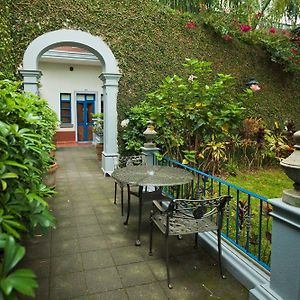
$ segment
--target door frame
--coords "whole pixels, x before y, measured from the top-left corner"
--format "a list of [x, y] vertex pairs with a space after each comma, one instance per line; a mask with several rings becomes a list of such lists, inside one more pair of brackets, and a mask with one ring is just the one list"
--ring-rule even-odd
[[[74, 101], [73, 105], [74, 109], [73, 108], [74, 113], [75, 127], [75, 132], [76, 142], [81, 142], [79, 141], [78, 140], [78, 128], [77, 111], [77, 98], [78, 94], [90, 95], [94, 95], [95, 99], [94, 103], [94, 113], [97, 113], [99, 110], [99, 105], [98, 92], [96, 91], [88, 91], [82, 90], [84, 91], [75, 91], [74, 94]], [[88, 142], [86, 141], [81, 141], [84, 142]]]

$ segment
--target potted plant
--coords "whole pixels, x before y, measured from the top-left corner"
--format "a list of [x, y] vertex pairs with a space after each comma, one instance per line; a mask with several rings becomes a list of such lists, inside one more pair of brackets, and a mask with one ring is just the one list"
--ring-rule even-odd
[[96, 151], [98, 160], [101, 160], [102, 156], [103, 148], [103, 113], [98, 113], [92, 115], [94, 123], [93, 126], [94, 139], [96, 143]]
[[58, 168], [58, 164], [55, 160], [54, 158], [50, 159], [52, 160], [47, 171], [43, 176], [43, 183], [48, 187], [54, 188], [56, 183], [56, 171]]

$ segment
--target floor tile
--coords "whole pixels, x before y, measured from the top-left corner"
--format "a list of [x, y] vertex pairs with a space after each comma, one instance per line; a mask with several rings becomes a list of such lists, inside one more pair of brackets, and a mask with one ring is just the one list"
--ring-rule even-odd
[[68, 299], [72, 297], [81, 296], [87, 294], [87, 287], [85, 281], [84, 274], [81, 272], [78, 272], [74, 273], [67, 274], [55, 276], [51, 279], [50, 300], [64, 299]]
[[97, 236], [92, 236], [81, 238], [79, 240], [80, 251], [83, 252], [95, 250], [100, 249], [107, 248], [107, 243], [104, 236], [102, 235], [95, 235]]
[[102, 292], [106, 291], [119, 289], [122, 288], [122, 284], [118, 273], [116, 268], [114, 267], [109, 267], [111, 268], [98, 269], [90, 270], [85, 272], [86, 280], [88, 288], [89, 293], [93, 293]]
[[140, 248], [133, 245], [134, 246], [124, 247], [112, 248], [111, 251], [111, 253], [116, 264], [116, 265], [120, 265], [143, 261], [143, 258], [140, 252], [141, 251]]
[[[120, 290], [116, 290], [100, 293], [99, 293], [89, 296], [88, 300], [126, 300], [131, 299], [129, 298], [128, 298], [126, 293], [124, 289], [118, 289]], [[135, 298], [131, 298], [133, 300]]]
[[95, 251], [85, 252], [81, 253], [82, 257], [83, 265], [84, 269], [87, 270], [98, 268], [104, 268], [109, 267], [114, 265], [114, 262], [111, 255], [109, 250], [107, 249], [101, 249]]
[[138, 262], [140, 263], [135, 263], [119, 266], [117, 268], [121, 278], [123, 285], [126, 287], [145, 284], [150, 283], [155, 281], [155, 279], [150, 269], [145, 262]]
[[78, 272], [83, 271], [83, 266], [82, 259], [80, 254], [71, 254], [67, 255], [59, 256], [51, 258], [51, 274], [54, 275], [59, 275], [67, 273]]
[[72, 226], [74, 227], [62, 227], [64, 228], [58, 227], [57, 229], [53, 229], [52, 232], [52, 241], [54, 242], [58, 242], [64, 240], [69, 240], [76, 239], [77, 237], [77, 226]]
[[167, 300], [168, 298], [159, 284], [160, 283], [150, 283], [152, 284], [148, 284], [126, 288], [129, 299], [138, 299], [157, 300]]
[[54, 256], [59, 256], [69, 254], [73, 254], [78, 252], [79, 250], [79, 241], [76, 239], [72, 239], [74, 240], [63, 240], [55, 242], [52, 243], [51, 255]]
[[79, 226], [77, 227], [77, 231], [78, 237], [82, 238], [97, 235], [102, 235], [102, 228], [99, 224], [95, 224], [93, 225], [83, 226]]

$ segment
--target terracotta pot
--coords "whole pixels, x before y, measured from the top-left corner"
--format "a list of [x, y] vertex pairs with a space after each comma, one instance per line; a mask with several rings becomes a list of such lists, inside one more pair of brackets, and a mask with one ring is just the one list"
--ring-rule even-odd
[[96, 146], [96, 152], [98, 160], [101, 160], [102, 159], [103, 145], [102, 143], [97, 143]]
[[54, 149], [50, 151], [50, 157], [55, 157], [56, 153], [56, 149]]
[[46, 186], [51, 187], [55, 187], [56, 181], [56, 170], [58, 169], [58, 165], [55, 161], [49, 168], [48, 171], [44, 174], [43, 178], [43, 182]]

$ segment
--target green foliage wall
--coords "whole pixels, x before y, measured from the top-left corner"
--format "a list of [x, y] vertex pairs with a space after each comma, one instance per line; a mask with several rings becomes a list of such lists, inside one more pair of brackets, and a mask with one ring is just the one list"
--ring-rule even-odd
[[153, 91], [165, 76], [176, 74], [181, 75], [182, 71], [181, 65], [186, 57], [212, 61], [217, 72], [231, 74], [238, 80], [238, 93], [245, 88], [245, 84], [251, 77], [255, 77], [259, 82], [262, 88], [250, 101], [243, 105], [249, 109], [249, 115], [255, 114], [263, 117], [270, 125], [276, 119], [283, 121], [287, 119], [293, 119], [299, 128], [300, 122], [298, 118], [300, 111], [300, 74], [289, 74], [282, 71], [281, 67], [271, 62], [268, 54], [261, 49], [238, 41], [226, 41], [217, 36], [213, 31], [196, 20], [197, 28], [189, 29], [184, 26], [188, 20], [186, 16], [167, 8], [153, 0], [85, 0], [0, 0], [0, 35], [5, 37], [0, 42], [0, 68], [2, 72], [14, 74], [17, 66], [21, 63], [24, 52], [26, 48], [32, 40], [46, 32], [64, 28], [73, 29], [79, 29], [101, 37], [109, 46], [117, 59], [123, 76], [120, 81], [120, 91], [118, 101], [119, 119], [123, 119], [123, 113], [130, 106], [144, 98], [145, 93]]

